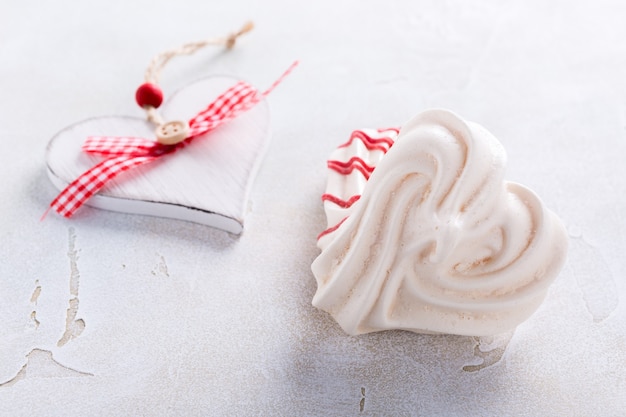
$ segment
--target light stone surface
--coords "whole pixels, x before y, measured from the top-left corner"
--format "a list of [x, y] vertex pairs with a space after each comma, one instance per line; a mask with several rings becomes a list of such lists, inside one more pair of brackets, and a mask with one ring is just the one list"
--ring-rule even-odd
[[[412, 415], [621, 416], [626, 408], [626, 192], [626, 6], [617, 1], [344, 1], [290, 2], [285, 0], [209, 2], [98, 1], [2, 2], [0, 3], [0, 172], [0, 237], [0, 416], [111, 415], [175, 416], [236, 415]], [[316, 285], [309, 266], [318, 253], [314, 237], [326, 226], [320, 196], [325, 188], [327, 155], [356, 128], [397, 126], [429, 107], [446, 107], [484, 126], [500, 139], [509, 155], [507, 179], [527, 184], [563, 219], [570, 237], [569, 259], [538, 312], [510, 334], [479, 338], [387, 332], [351, 337], [344, 334], [330, 316], [310, 306]], [[161, 77], [165, 95], [200, 77], [215, 74], [237, 75], [263, 89], [296, 58], [302, 64], [271, 96], [273, 139], [254, 185], [244, 233], [239, 238], [195, 224], [84, 208], [70, 221], [51, 214], [41, 223], [39, 219], [56, 192], [45, 174], [44, 151], [48, 140], [60, 129], [88, 117], [113, 114], [142, 116], [133, 96], [151, 56], [165, 49], [234, 30], [251, 18], [257, 27], [229, 54], [213, 50], [173, 61]]]

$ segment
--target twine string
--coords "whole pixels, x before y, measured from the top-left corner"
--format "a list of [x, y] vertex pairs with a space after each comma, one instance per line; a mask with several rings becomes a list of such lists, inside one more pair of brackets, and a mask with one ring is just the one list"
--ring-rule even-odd
[[[144, 75], [145, 82], [157, 85], [164, 67], [175, 57], [179, 56], [190, 55], [207, 46], [218, 46], [223, 45], [228, 49], [232, 49], [235, 45], [238, 37], [251, 31], [254, 27], [253, 22], [246, 22], [239, 31], [233, 33], [225, 37], [212, 38], [200, 41], [192, 42], [187, 43], [177, 48], [167, 50], [156, 55], [151, 61]], [[158, 126], [162, 125], [164, 122], [162, 118], [155, 107], [148, 105], [144, 107], [147, 114], [147, 119], [151, 122]]]

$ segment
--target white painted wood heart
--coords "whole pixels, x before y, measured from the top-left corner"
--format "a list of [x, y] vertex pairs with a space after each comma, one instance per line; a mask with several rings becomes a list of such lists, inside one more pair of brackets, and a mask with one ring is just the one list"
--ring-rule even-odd
[[[264, 99], [256, 106], [210, 132], [193, 140], [188, 146], [151, 163], [131, 169], [112, 180], [98, 193], [85, 203], [90, 206], [113, 211], [157, 216], [194, 222], [214, 227], [237, 234], [242, 232], [248, 198], [256, 171], [269, 142], [270, 132], [268, 102]], [[150, 139], [154, 138], [154, 126], [143, 119], [125, 116], [94, 117], [75, 124], [56, 134], [49, 142], [46, 156], [48, 176], [59, 191], [102, 159], [80, 151], [87, 136], [136, 136]], [[202, 110], [218, 96], [238, 80], [228, 77], [209, 77], [193, 83], [175, 93], [159, 110], [165, 120], [188, 120]]]

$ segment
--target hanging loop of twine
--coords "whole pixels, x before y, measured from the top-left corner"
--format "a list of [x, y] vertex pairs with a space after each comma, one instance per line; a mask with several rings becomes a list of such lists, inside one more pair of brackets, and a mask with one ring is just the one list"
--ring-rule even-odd
[[[240, 30], [225, 37], [213, 38], [200, 41], [187, 43], [177, 48], [171, 49], [158, 54], [151, 61], [144, 75], [145, 82], [157, 85], [162, 71], [169, 61], [177, 56], [190, 55], [207, 46], [218, 46], [222, 45], [231, 50], [235, 45], [238, 37], [252, 30], [254, 26], [252, 22], [248, 22], [244, 24]], [[147, 114], [147, 119], [151, 122], [158, 126], [164, 123], [155, 106], [147, 105], [143, 107]]]

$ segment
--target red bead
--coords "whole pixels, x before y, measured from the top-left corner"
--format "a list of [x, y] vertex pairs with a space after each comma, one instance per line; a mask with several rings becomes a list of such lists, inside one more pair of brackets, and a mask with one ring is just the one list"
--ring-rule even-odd
[[141, 107], [150, 106], [157, 108], [160, 106], [163, 100], [163, 93], [159, 86], [151, 83], [144, 83], [136, 90], [136, 94], [135, 96], [137, 104]]

